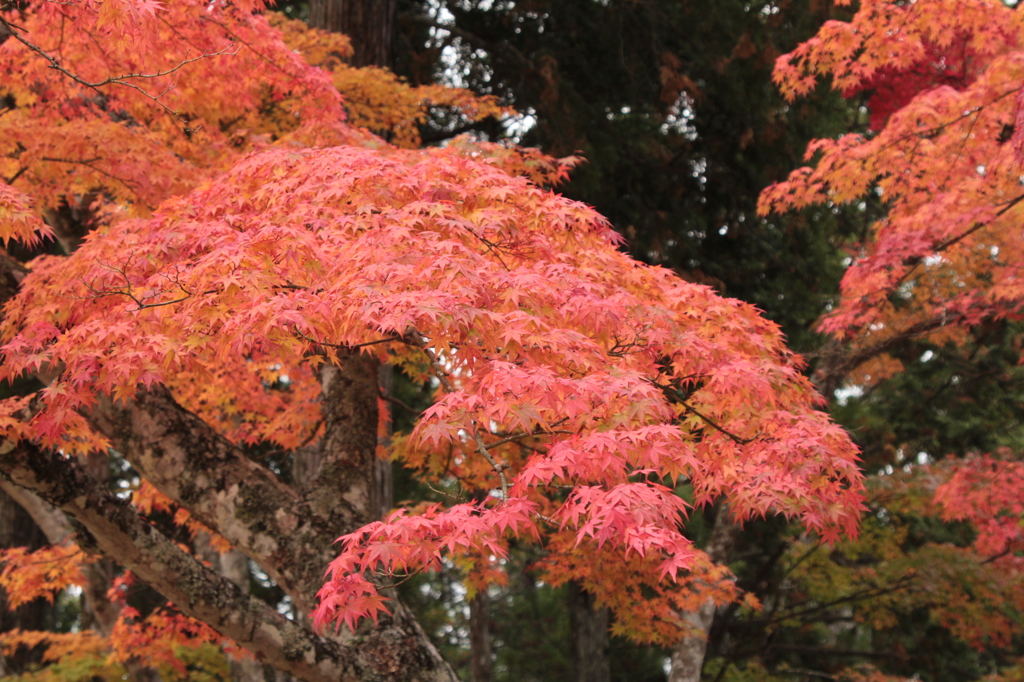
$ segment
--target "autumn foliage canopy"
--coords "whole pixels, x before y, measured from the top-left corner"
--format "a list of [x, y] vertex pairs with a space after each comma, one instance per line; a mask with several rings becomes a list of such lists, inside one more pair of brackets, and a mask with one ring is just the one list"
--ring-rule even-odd
[[[816, 406], [816, 395], [778, 330], [752, 307], [628, 258], [619, 249], [620, 238], [595, 211], [547, 190], [572, 165], [530, 151], [460, 139], [445, 148], [417, 151], [414, 125], [426, 107], [446, 107], [456, 116], [502, 115], [494, 102], [439, 88], [418, 89], [345, 66], [346, 42], [283, 20], [268, 21], [260, 3], [119, 0], [99, 3], [38, 2], [2, 15], [9, 35], [0, 47], [0, 238], [29, 248], [54, 239], [66, 253], [32, 260], [3, 316], [3, 378], [37, 378], [43, 388], [2, 403], [6, 475], [58, 505], [71, 504], [42, 485], [28, 453], [54, 453], [68, 463], [116, 453], [144, 476], [132, 502], [139, 517], [162, 509], [193, 532], [209, 532], [221, 549], [238, 548], [282, 586], [328, 638], [336, 627], [363, 628], [390, 605], [378, 588], [410, 572], [459, 566], [476, 587], [503, 581], [502, 562], [512, 538], [545, 548], [544, 572], [550, 582], [579, 581], [616, 612], [616, 628], [639, 640], [672, 642], [685, 631], [678, 614], [704, 602], [737, 599], [736, 587], [680, 531], [690, 505], [723, 499], [736, 520], [784, 513], [827, 542], [856, 532], [863, 491], [854, 447]], [[131, 441], [148, 453], [140, 422], [114, 428], [104, 415], [160, 398], [195, 415], [230, 448], [297, 450], [325, 437], [326, 367], [371, 367], [387, 363], [436, 389], [434, 404], [385, 452], [429, 481], [460, 481], [466, 500], [395, 511], [380, 521], [356, 512], [360, 524], [332, 529], [342, 539], [327, 576], [315, 602], [280, 567], [287, 561], [228, 518], [219, 498], [197, 498], [151, 460], [120, 444]], [[10, 554], [3, 580], [45, 592], [84, 580], [75, 567], [86, 558], [65, 540], [65, 571], [27, 579]], [[171, 606], [149, 626], [188, 630]], [[126, 607], [112, 647], [122, 651], [132, 615]], [[275, 474], [255, 453], [246, 464], [266, 481]], [[364, 509], [365, 500], [339, 494], [333, 504]], [[289, 509], [279, 509], [281, 528], [300, 524]], [[685, 484], [693, 493], [689, 504], [674, 489]]]
[[[777, 328], [752, 307], [625, 256], [618, 233], [594, 210], [552, 192], [578, 160], [466, 138], [422, 151], [417, 126], [431, 110], [463, 122], [510, 113], [491, 99], [437, 86], [413, 88], [383, 70], [350, 68], [348, 40], [264, 12], [263, 4], [135, 0], [71, 3], [42, 1], [2, 10], [0, 53], [0, 237], [6, 246], [1, 376], [14, 388], [0, 404], [0, 472], [39, 501], [72, 517], [88, 534], [58, 525], [50, 548], [5, 550], [0, 580], [14, 605], [76, 585], [88, 590], [104, 551], [128, 569], [108, 584], [113, 616], [95, 630], [62, 634], [14, 631], [0, 635], [3, 650], [46, 644], [46, 661], [95, 660], [132, 670], [141, 658], [183, 676], [182, 648], [242, 647], [306, 680], [382, 674], [374, 634], [392, 626], [416, 637], [390, 587], [416, 571], [458, 571], [472, 591], [503, 583], [512, 547], [534, 547], [545, 582], [577, 582], [615, 613], [615, 631], [639, 641], [672, 644], [688, 633], [684, 612], [742, 599], [728, 571], [695, 546], [683, 529], [693, 506], [718, 502], [737, 523], [780, 513], [803, 529], [796, 547], [835, 542], [848, 557], [885, 557], [884, 571], [853, 560], [840, 572], [818, 555], [792, 574], [819, 603], [842, 581], [854, 586], [899, 585], [902, 592], [859, 618], [887, 628], [900, 608], [924, 608], [971, 646], [1007, 646], [1012, 623], [1001, 608], [1024, 608], [1020, 562], [1023, 467], [1010, 452], [989, 453], [873, 480], [867, 493], [873, 509], [968, 523], [975, 534], [964, 546], [928, 544], [904, 553], [905, 530], [872, 521], [855, 539], [866, 493], [852, 441], [819, 410], [821, 402]], [[838, 349], [820, 369], [826, 385], [876, 386], [904, 369], [888, 351], [911, 338], [957, 349], [983, 324], [1021, 319], [1024, 16], [995, 0], [862, 1], [848, 22], [834, 21], [776, 64], [775, 83], [790, 101], [809, 94], [822, 79], [865, 108], [868, 131], [812, 143], [804, 167], [761, 195], [764, 215], [820, 204], [878, 204], [878, 218], [852, 250], [839, 301], [820, 324]], [[301, 617], [290, 623], [240, 595], [227, 612], [209, 606], [231, 592], [203, 563], [240, 551], [283, 590]], [[405, 506], [379, 519], [368, 493], [373, 456], [399, 461], [429, 485], [457, 492], [441, 502]], [[385, 405], [395, 399], [376, 379], [382, 365], [434, 392], [411, 432], [389, 437]], [[138, 480], [116, 497], [96, 482], [97, 463], [137, 471]], [[166, 597], [166, 606], [141, 615], [123, 596], [141, 578]]]
[[[778, 60], [774, 80], [789, 101], [810, 93], [821, 81], [862, 102], [869, 114], [867, 132], [813, 142], [805, 155], [809, 164], [763, 192], [759, 206], [764, 214], [819, 204], [882, 208], [860, 242], [853, 246], [838, 303], [823, 319], [819, 328], [841, 342], [843, 351], [823, 372], [869, 390], [902, 373], [906, 367], [889, 352], [910, 341], [947, 350], [953, 358], [970, 358], [977, 353], [976, 336], [989, 327], [1020, 321], [1024, 290], [1021, 286], [1024, 140], [1024, 14], [997, 0], [895, 2], [864, 0], [849, 21], [826, 22], [817, 36]], [[904, 582], [897, 598], [887, 598], [866, 618], [891, 628], [898, 607], [928, 607], [933, 617], [977, 650], [1009, 648], [1021, 605], [1021, 465], [1018, 454], [1007, 450], [942, 461], [930, 467], [905, 466], [905, 471], [871, 483], [870, 505], [888, 516], [909, 515], [969, 524], [971, 540], [961, 546], [934, 544], [892, 553], [906, 538], [907, 530], [894, 523], [868, 534], [846, 548], [850, 556], [885, 555], [892, 573], [882, 580], [870, 569], [852, 568], [841, 573], [857, 587]], [[1019, 666], [998, 679], [1015, 679]]]

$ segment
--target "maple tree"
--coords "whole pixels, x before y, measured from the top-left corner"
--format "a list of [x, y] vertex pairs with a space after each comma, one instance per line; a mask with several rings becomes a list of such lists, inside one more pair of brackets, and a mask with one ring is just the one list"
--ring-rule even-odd
[[[451, 673], [405, 608], [385, 588], [409, 573], [457, 563], [474, 590], [500, 581], [512, 538], [545, 548], [544, 575], [554, 583], [576, 580], [615, 612], [617, 630], [640, 640], [672, 642], [687, 631], [679, 612], [740, 596], [728, 575], [680, 532], [688, 507], [672, 488], [685, 480], [697, 505], [724, 498], [736, 520], [783, 513], [828, 542], [855, 531], [861, 504], [861, 476], [849, 438], [815, 407], [815, 393], [776, 328], [751, 307], [637, 262], [618, 251], [619, 238], [596, 212], [537, 186], [563, 177], [572, 161], [465, 139], [443, 149], [403, 150], [357, 126], [396, 131], [397, 141], [415, 145], [411, 126], [426, 106], [452, 107], [469, 118], [501, 112], [492, 102], [435, 90], [418, 94], [374, 71], [362, 78], [331, 55], [345, 53], [341, 40], [264, 18], [257, 2], [221, 6], [127, 0], [94, 4], [36, 3], [2, 15], [10, 36], [0, 47], [4, 94], [0, 238], [33, 246], [53, 235], [70, 255], [44, 255], [10, 269], [19, 289], [4, 311], [4, 378], [34, 377], [41, 389], [3, 401], [3, 473], [64, 545], [24, 564], [11, 552], [5, 583], [43, 594], [89, 578], [73, 568], [41, 573], [34, 566], [62, 561], [89, 570], [70, 543], [64, 514], [78, 523], [77, 546], [113, 557], [170, 603], [144, 616], [123, 602], [106, 628], [114, 657], [137, 676], [146, 655], [181, 674], [180, 648], [231, 642], [304, 680], [355, 678], [449, 679]], [[390, 453], [429, 481], [458, 482], [463, 502], [402, 510], [374, 522], [369, 480], [382, 426], [376, 368], [383, 362], [436, 387], [435, 402]], [[262, 569], [289, 598], [297, 615], [291, 621], [196, 558], [200, 536], [216, 551], [240, 551]], [[129, 463], [141, 478], [129, 501], [111, 492], [88, 465], [110, 458]], [[369, 94], [375, 90], [411, 104], [397, 113], [375, 113]], [[58, 649], [74, 637], [5, 634], [5, 646], [45, 641]], [[167, 514], [194, 540], [181, 546], [156, 519]], [[338, 86], [354, 94], [347, 123]], [[295, 465], [286, 478], [267, 450]], [[78, 632], [82, 648], [97, 651], [94, 635]], [[116, 607], [126, 579], [107, 595]], [[337, 41], [318, 56], [313, 44]]]
[[[766, 212], [810, 205], [853, 203], [869, 217], [872, 203], [881, 209], [862, 240], [853, 245], [839, 300], [820, 326], [840, 342], [828, 350], [817, 370], [818, 381], [829, 392], [843, 385], [884, 394], [895, 387], [922, 388], [920, 376], [937, 375], [951, 394], [929, 417], [927, 450], [905, 449], [914, 439], [881, 448], [883, 473], [869, 485], [869, 503], [874, 512], [857, 543], [844, 543], [832, 557], [793, 554], [805, 602], [820, 610], [851, 602], [854, 618], [901, 648], [882, 668], [902, 677], [924, 673], [937, 680], [976, 677], [978, 668], [999, 672], [990, 679], [1018, 679], [1016, 627], [1021, 611], [1019, 439], [1011, 416], [1005, 434], [990, 431], [1002, 414], [990, 410], [987, 434], [968, 423], [942, 425], [941, 420], [976, 419], [983, 399], [1005, 403], [1017, 388], [1015, 364], [1019, 364], [1021, 145], [1021, 14], [1003, 2], [862, 1], [849, 22], [827, 22], [818, 35], [778, 61], [774, 78], [789, 99], [807, 94], [822, 77], [850, 97], [862, 97], [870, 115], [868, 132], [817, 141], [807, 148], [807, 166], [763, 193], [760, 208]], [[935, 642], [969, 646], [995, 663], [958, 669], [936, 649], [931, 661], [907, 655], [897, 627], [922, 614]], [[973, 370], [982, 365], [995, 368], [995, 380]], [[942, 388], [909, 399], [935, 401]], [[966, 378], [973, 386], [963, 392], [955, 386]], [[1004, 389], [986, 396], [990, 383]], [[1015, 447], [992, 448], [1001, 441]]]

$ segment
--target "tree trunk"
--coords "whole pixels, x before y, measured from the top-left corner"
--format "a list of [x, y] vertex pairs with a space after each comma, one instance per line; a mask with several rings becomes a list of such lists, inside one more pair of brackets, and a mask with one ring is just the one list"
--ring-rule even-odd
[[[672, 652], [669, 682], [699, 682], [707, 647], [707, 637], [712, 625], [715, 613], [715, 603], [709, 599], [698, 611], [685, 614], [685, 618], [695, 631], [694, 636], [683, 639]], [[728, 517], [726, 508], [722, 507], [719, 511], [709, 539], [704, 551], [715, 564], [726, 563], [739, 534], [739, 527]]]
[[568, 595], [574, 678], [575, 682], [610, 682], [611, 676], [609, 653], [609, 637], [610, 611], [607, 607], [597, 608], [595, 604], [595, 597], [575, 582], [568, 583]]
[[[354, 53], [349, 62], [355, 66], [372, 66], [393, 67], [393, 38], [397, 13], [397, 0], [311, 0], [309, 24], [313, 27], [332, 32], [342, 33], [350, 38]], [[373, 464], [370, 507], [372, 520], [381, 519], [393, 508], [393, 469], [390, 460], [377, 458]], [[378, 370], [378, 381], [381, 392], [385, 395], [390, 395], [393, 382], [393, 367], [383, 364]], [[385, 448], [390, 445], [391, 421], [389, 413], [385, 433], [379, 435]]]
[[[309, 22], [312, 27], [344, 34], [350, 38], [354, 52], [349, 62], [355, 66], [380, 66], [392, 69], [394, 64], [393, 38], [397, 16], [397, 0], [311, 0]], [[378, 458], [373, 464], [371, 495], [371, 520], [383, 519], [393, 506], [393, 468], [390, 460]], [[389, 365], [381, 365], [378, 370], [378, 383], [383, 395], [390, 395], [393, 383], [393, 368]], [[391, 415], [387, 414], [387, 430], [379, 436], [384, 440], [381, 444], [386, 448], [390, 445], [391, 427]]]
[[490, 636], [489, 599], [486, 591], [480, 590], [470, 603], [470, 620], [471, 682], [490, 682], [493, 678], [493, 660]]
[[[0, 549], [19, 547], [26, 547], [30, 550], [36, 550], [48, 544], [45, 535], [24, 509], [12, 498], [0, 489]], [[55, 617], [55, 606], [41, 598], [24, 605], [14, 611], [9, 610], [5, 594], [0, 590], [0, 633], [15, 629], [30, 630], [46, 630], [52, 627]], [[0, 655], [0, 677], [21, 673], [28, 665], [39, 662], [44, 646], [30, 650], [21, 648], [13, 655], [5, 658]]]
[[[394, 505], [394, 490], [392, 462], [388, 459], [379, 456], [374, 460], [373, 473], [373, 485], [371, 499], [371, 512], [375, 519], [382, 519], [390, 512]], [[379, 408], [387, 422], [383, 429], [379, 429], [378, 438], [381, 453], [389, 454], [393, 433], [393, 425], [392, 404], [387, 401], [381, 401]], [[390, 396], [393, 390], [394, 376], [394, 367], [383, 363], [378, 369], [378, 383], [381, 393], [386, 396]]]
[[349, 62], [355, 66], [374, 66], [393, 67], [393, 40], [396, 17], [397, 0], [311, 0], [309, 22], [312, 27], [345, 34], [352, 42], [354, 53]]

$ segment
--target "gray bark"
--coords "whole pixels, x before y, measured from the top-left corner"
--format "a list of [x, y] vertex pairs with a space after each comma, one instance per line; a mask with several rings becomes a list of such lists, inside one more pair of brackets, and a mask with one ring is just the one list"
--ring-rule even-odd
[[[249, 589], [250, 574], [248, 560], [242, 553], [234, 549], [219, 556], [217, 564], [220, 573], [248, 593]], [[228, 657], [232, 679], [236, 682], [245, 682], [265, 680], [268, 672], [273, 673], [258, 661], [253, 658], [238, 657], [229, 655]]]
[[[367, 372], [362, 356], [336, 373], [325, 391], [333, 397], [325, 402], [325, 442], [316, 468], [308, 474], [308, 483], [299, 491], [281, 483], [273, 473], [250, 459], [196, 416], [180, 407], [163, 387], [140, 392], [134, 401], [122, 407], [107, 403], [94, 410], [90, 422], [158, 489], [190, 510], [202, 522], [218, 532], [256, 563], [290, 596], [297, 611], [310, 613], [327, 564], [336, 554], [335, 539], [363, 525], [369, 516], [371, 474], [376, 440], [376, 371]], [[390, 671], [380, 679], [455, 679], [453, 674], [405, 606], [393, 600], [391, 616], [382, 616], [378, 627], [360, 636], [358, 655], [371, 679], [382, 670]], [[358, 404], [346, 406], [333, 404], [336, 399]]]
[[[154, 485], [258, 564], [291, 598], [298, 613], [310, 613], [328, 562], [335, 556], [334, 539], [365, 524], [373, 513], [372, 486], [377, 434], [377, 374], [374, 362], [361, 355], [337, 370], [324, 407], [325, 445], [302, 491], [283, 484], [273, 472], [253, 461], [196, 416], [180, 407], [163, 386], [139, 393], [134, 401], [98, 404], [87, 417], [127, 460]], [[258, 660], [301, 680], [378, 680], [452, 682], [457, 679], [405, 605], [393, 599], [375, 627], [367, 622], [358, 632], [319, 636], [302, 624], [293, 623], [225, 577], [189, 556], [88, 471], [81, 461], [27, 443], [0, 442], [0, 483], [25, 499], [25, 507], [46, 526], [50, 541], [63, 541], [71, 527], [65, 515], [76, 523], [77, 541], [84, 550], [101, 552], [136, 574], [186, 614], [201, 620], [254, 653]], [[15, 291], [26, 271], [9, 259], [0, 258], [0, 303]], [[116, 611], [96, 614], [98, 624], [116, 621]]]
[[[214, 568], [222, 576], [228, 579], [246, 593], [250, 594], [250, 574], [248, 560], [240, 551], [230, 550], [222, 554], [212, 546], [210, 535], [204, 532], [195, 537], [194, 548], [197, 556]], [[250, 657], [239, 657], [228, 654], [227, 657], [233, 682], [258, 682], [266, 679], [266, 671], [261, 663]]]
[[253, 461], [196, 416], [179, 406], [164, 387], [140, 393], [135, 401], [124, 406], [108, 403], [94, 410], [90, 420], [132, 464], [136, 470], [167, 496], [189, 509], [199, 520], [222, 535], [262, 568], [291, 597], [297, 609], [307, 612], [313, 608], [313, 596], [322, 582], [323, 572], [335, 553], [332, 543], [337, 537], [362, 525], [368, 500], [366, 478], [355, 471], [349, 473], [323, 462], [315, 475], [325, 484], [335, 474], [335, 485], [326, 489], [312, 486], [302, 494], [281, 482], [273, 472]]
[[78, 461], [25, 444], [4, 443], [0, 451], [0, 471], [9, 481], [33, 491], [82, 525], [87, 533], [79, 532], [79, 545], [118, 557], [120, 563], [171, 600], [184, 613], [203, 621], [271, 665], [309, 682], [375, 679], [412, 680], [455, 680], [431, 647], [418, 646], [414, 636], [419, 626], [399, 607], [386, 626], [350, 637], [327, 640], [292, 622], [180, 549], [133, 509], [88, 474]]
[[[672, 652], [669, 682], [699, 682], [707, 649], [707, 638], [713, 623], [715, 612], [715, 604], [710, 599], [697, 611], [688, 613], [683, 616], [692, 629], [693, 635], [683, 639]], [[704, 551], [714, 563], [726, 563], [741, 529], [727, 516], [727, 510], [723, 507], [719, 511], [709, 539]]]

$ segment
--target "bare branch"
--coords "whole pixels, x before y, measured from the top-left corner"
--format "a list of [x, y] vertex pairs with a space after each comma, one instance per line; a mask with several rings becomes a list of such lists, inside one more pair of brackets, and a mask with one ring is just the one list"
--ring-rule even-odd
[[293, 325], [293, 332], [303, 339], [317, 346], [333, 348], [339, 350], [349, 351], [371, 346], [387, 343], [396, 342], [404, 342], [404, 340], [398, 336], [388, 337], [358, 344], [349, 345], [332, 343], [315, 339], [301, 332], [297, 327]]
[[[559, 430], [553, 429], [549, 430], [537, 429], [531, 432], [524, 431], [506, 436], [498, 440], [487, 443], [487, 448], [492, 448], [512, 442], [517, 442], [524, 438], [531, 437], [539, 437], [545, 435], [561, 434], [562, 435], [573, 435], [577, 432], [566, 430]], [[568, 420], [563, 419], [551, 426], [556, 426]]]
[[[40, 157], [41, 161], [72, 164], [85, 166], [99, 174], [116, 181], [120, 183], [133, 192], [136, 186], [132, 181], [118, 176], [95, 166], [94, 162], [102, 160], [102, 157], [96, 157], [88, 159], [71, 159], [51, 157]], [[154, 208], [148, 204], [145, 204], [147, 208]]]
[[680, 400], [680, 404], [714, 429], [726, 436], [738, 445], [746, 445], [755, 440], [756, 436], [744, 439], [734, 434], [721, 426], [709, 417], [703, 414], [694, 408], [686, 400]]

